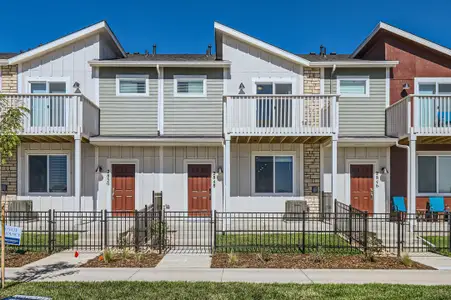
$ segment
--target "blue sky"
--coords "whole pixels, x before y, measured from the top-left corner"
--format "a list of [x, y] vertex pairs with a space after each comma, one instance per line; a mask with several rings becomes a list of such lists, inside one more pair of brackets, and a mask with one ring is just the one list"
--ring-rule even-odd
[[[154, 43], [158, 45], [158, 53], [204, 53], [209, 43], [214, 44], [213, 22], [217, 21], [275, 45], [296, 53], [318, 52], [321, 44], [325, 45], [328, 52], [349, 53], [369, 34], [380, 20], [451, 48], [451, 36], [449, 32], [449, 11], [451, 11], [451, 0], [435, 0], [428, 3], [413, 0], [409, 1], [387, 0], [368, 1], [352, 0], [266, 1], [231, 0], [223, 1], [199, 1], [183, 0], [161, 1], [137, 0], [127, 1], [111, 0], [107, 1], [83, 0], [69, 1], [3, 0], [1, 5], [2, 15], [0, 19], [0, 52], [25, 50], [52, 40], [101, 20], [106, 19], [128, 52], [142, 52], [146, 49], [151, 50]], [[373, 3], [370, 7], [363, 6], [364, 2]]]

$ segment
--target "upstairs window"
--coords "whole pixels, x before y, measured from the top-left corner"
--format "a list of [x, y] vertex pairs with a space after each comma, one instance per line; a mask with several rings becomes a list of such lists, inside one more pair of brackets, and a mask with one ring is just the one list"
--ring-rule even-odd
[[116, 96], [148, 96], [149, 92], [148, 75], [117, 75], [116, 80]]
[[344, 97], [369, 97], [369, 77], [340, 77], [340, 75], [337, 79], [337, 94], [341, 95]]
[[451, 78], [415, 78], [416, 85], [416, 89], [415, 93], [422, 95], [451, 95]]
[[196, 75], [191, 76], [187, 75], [175, 75], [174, 78], [174, 96], [179, 97], [206, 97], [206, 76], [200, 76]]
[[31, 81], [29, 82], [30, 86], [30, 92], [34, 94], [52, 93], [53, 94], [65, 94], [67, 91], [67, 82], [53, 81]]

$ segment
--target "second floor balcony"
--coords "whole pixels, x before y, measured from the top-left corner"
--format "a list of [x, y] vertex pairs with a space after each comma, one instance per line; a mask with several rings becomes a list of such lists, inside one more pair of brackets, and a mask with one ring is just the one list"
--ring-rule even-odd
[[25, 106], [29, 111], [23, 121], [23, 130], [19, 135], [28, 136], [70, 136], [79, 135], [87, 138], [99, 134], [99, 107], [81, 94], [4, 94], [2, 95], [11, 106]]
[[412, 134], [419, 136], [446, 136], [451, 135], [451, 95], [409, 95], [392, 105], [386, 109], [386, 131], [387, 135], [402, 138], [407, 137], [407, 135]]
[[225, 134], [233, 136], [327, 136], [338, 132], [338, 96], [334, 95], [235, 95], [224, 97], [225, 105], [225, 115], [224, 120]]

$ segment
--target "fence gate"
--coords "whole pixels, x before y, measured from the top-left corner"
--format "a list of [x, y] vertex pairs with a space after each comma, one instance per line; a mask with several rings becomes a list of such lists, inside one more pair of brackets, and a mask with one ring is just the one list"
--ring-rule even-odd
[[214, 231], [212, 213], [211, 211], [196, 211], [195, 213], [186, 211], [163, 211], [163, 221], [165, 233], [165, 247], [166, 252], [175, 253], [212, 253], [212, 235]]

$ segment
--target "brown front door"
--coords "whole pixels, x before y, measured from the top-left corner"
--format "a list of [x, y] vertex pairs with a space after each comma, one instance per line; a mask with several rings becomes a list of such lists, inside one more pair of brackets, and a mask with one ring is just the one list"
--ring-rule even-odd
[[188, 208], [190, 216], [209, 216], [211, 212], [211, 165], [207, 164], [188, 164]]
[[[133, 211], [135, 208], [135, 164], [112, 164], [112, 211]], [[122, 214], [114, 213], [114, 215], [120, 215]]]
[[373, 182], [373, 165], [350, 165], [351, 181], [351, 203], [352, 207], [356, 208], [363, 211], [368, 211], [371, 215], [373, 212], [373, 195], [374, 191]]

